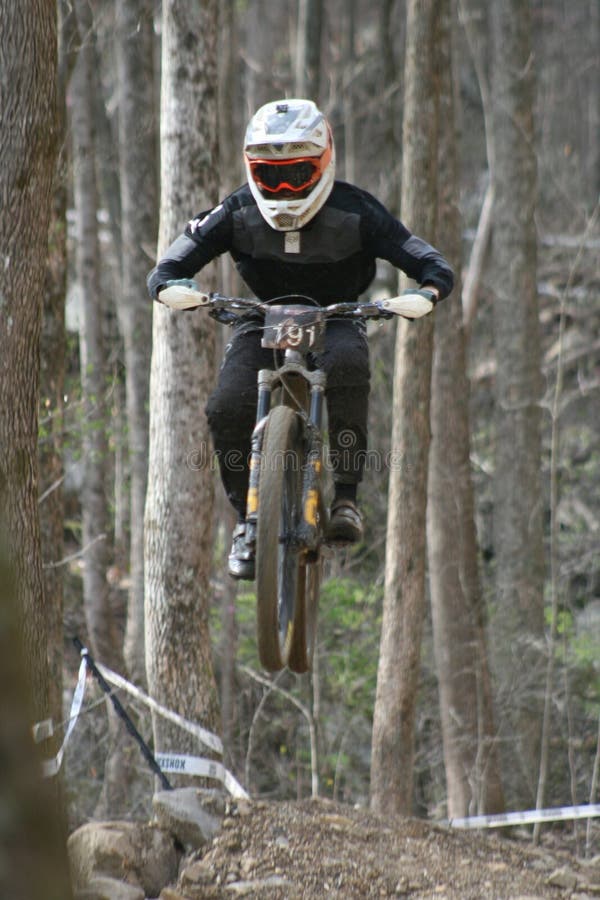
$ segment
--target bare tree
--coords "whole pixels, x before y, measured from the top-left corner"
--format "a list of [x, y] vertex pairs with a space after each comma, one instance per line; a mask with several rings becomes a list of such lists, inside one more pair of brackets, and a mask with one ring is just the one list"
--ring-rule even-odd
[[357, 19], [356, 0], [351, 0], [346, 6], [346, 14], [344, 18], [343, 44], [344, 66], [343, 78], [344, 82], [343, 98], [344, 142], [343, 170], [345, 180], [355, 182], [356, 144], [357, 123], [355, 118], [354, 81], [356, 73], [356, 35]]
[[[425, 517], [430, 424], [429, 420], [433, 327], [431, 318], [415, 324], [401, 322], [397, 334], [393, 397], [392, 451], [396, 463], [390, 470], [383, 620], [373, 728], [371, 778], [371, 805], [376, 811], [410, 813], [412, 809], [415, 710], [418, 684], [422, 629], [425, 607]], [[436, 159], [439, 86], [434, 78], [434, 61], [437, 51], [434, 37], [435, 23], [439, 13], [439, 0], [411, 0], [408, 4], [403, 132], [402, 219], [417, 233], [433, 237], [436, 219]]]
[[[295, 90], [297, 96], [306, 97], [318, 102], [319, 98], [321, 50], [321, 40], [323, 21], [323, 0], [298, 0], [298, 16], [296, 58], [295, 79]], [[353, 9], [350, 16], [353, 22]]]
[[46, 608], [50, 678], [49, 712], [56, 723], [62, 720], [63, 688], [63, 567], [60, 563], [63, 556], [64, 509], [63, 488], [64, 473], [63, 458], [64, 403], [66, 362], [65, 302], [67, 278], [67, 220], [68, 153], [66, 127], [66, 85], [74, 58], [69, 46], [74, 15], [67, 10], [64, 3], [58, 3], [57, 129], [58, 155], [54, 181], [40, 347], [40, 438], [39, 442], [40, 494], [39, 502]]
[[540, 689], [543, 659], [539, 647], [544, 634], [543, 592], [544, 584], [543, 510], [541, 483], [541, 386], [537, 283], [537, 240], [534, 216], [537, 197], [536, 158], [533, 117], [534, 83], [534, 63], [531, 50], [530, 6], [528, 0], [497, 0], [492, 9], [494, 50], [493, 69], [494, 218], [492, 240], [493, 314], [496, 355], [495, 404], [494, 540], [497, 606], [501, 611], [495, 630], [510, 637], [500, 643], [507, 649], [502, 668], [515, 674], [511, 703], [513, 714], [511, 727], [518, 738], [510, 753], [521, 763], [523, 778], [521, 802], [530, 802], [535, 794], [541, 716]]
[[62, 812], [51, 789], [41, 781], [39, 762], [31, 737], [31, 724], [49, 716], [49, 670], [38, 508], [38, 476], [37, 453], [39, 388], [39, 352], [47, 252], [57, 150], [56, 80], [57, 60], [57, 25], [55, 0], [26, 0], [18, 5], [0, 0], [0, 246], [2, 250], [2, 279], [0, 309], [0, 700], [2, 711], [0, 738], [2, 814], [0, 818], [0, 895], [20, 900], [57, 900], [71, 897], [62, 824]]
[[244, 53], [245, 69], [244, 75], [245, 109], [246, 120], [263, 104], [286, 94], [274, 73], [275, 59], [276, 50], [278, 55], [281, 51], [281, 43], [273, 38], [281, 24], [282, 12], [285, 12], [285, 4], [274, 4], [268, 0], [249, 0], [247, 7]]
[[0, 3], [0, 150], [0, 245], [2, 249], [2, 283], [0, 309], [0, 514], [14, 568], [36, 716], [44, 719], [48, 714], [48, 668], [38, 506], [37, 434], [39, 387], [39, 348], [48, 233], [57, 148], [56, 89], [57, 48], [55, 3], [50, 0], [28, 0], [15, 9], [9, 2]]
[[492, 107], [490, 77], [490, 31], [485, 0], [457, 0], [458, 15], [466, 36], [477, 79], [481, 100], [485, 131], [487, 158], [489, 173], [487, 186], [481, 208], [477, 229], [463, 283], [462, 300], [464, 321], [469, 333], [476, 313], [479, 288], [490, 240], [493, 208], [493, 190], [494, 146], [492, 138]]
[[[83, 594], [88, 640], [95, 658], [119, 672], [123, 669], [122, 632], [118, 625], [107, 575], [111, 556], [111, 525], [108, 488], [109, 480], [108, 412], [107, 408], [108, 378], [104, 327], [105, 316], [100, 274], [101, 259], [97, 215], [99, 200], [97, 176], [96, 116], [98, 84], [94, 24], [89, 0], [75, 0], [79, 35], [79, 49], [70, 87], [74, 193], [76, 216], [76, 270], [81, 299], [79, 338], [83, 420], [82, 424], [83, 480], [81, 492], [83, 556]], [[106, 759], [103, 785], [96, 811], [97, 816], [124, 814], [128, 804], [125, 787], [128, 777], [125, 758], [121, 747], [126, 735], [111, 705], [107, 703], [110, 749]]]
[[84, 560], [84, 603], [89, 642], [96, 657], [107, 665], [120, 669], [120, 641], [110, 603], [109, 587], [106, 577], [109, 560], [109, 519], [107, 489], [108, 443], [105, 425], [107, 420], [105, 397], [107, 391], [106, 362], [102, 327], [103, 309], [100, 281], [100, 255], [97, 220], [98, 198], [95, 159], [94, 99], [95, 79], [92, 18], [87, 0], [76, 0], [80, 45], [70, 87], [73, 152], [74, 191], [77, 226], [76, 269], [81, 296], [80, 345], [80, 367], [83, 401], [82, 444], [83, 448], [82, 533]]
[[148, 0], [117, 0], [117, 46], [119, 101], [119, 152], [121, 199], [121, 289], [117, 302], [120, 329], [124, 342], [126, 373], [127, 438], [130, 479], [130, 586], [124, 653], [129, 673], [138, 681], [145, 680], [144, 629], [144, 566], [143, 519], [147, 480], [148, 449], [148, 403], [152, 317], [145, 290], [145, 277], [149, 261], [143, 246], [152, 242], [157, 230], [157, 170], [154, 84], [153, 71], [153, 3]]
[[[435, 314], [435, 345], [432, 378], [432, 438], [430, 454], [427, 528], [433, 629], [447, 788], [447, 811], [450, 818], [503, 810], [504, 802], [494, 726], [484, 623], [485, 615], [478, 569], [473, 490], [470, 467], [470, 386], [466, 371], [466, 342], [460, 301], [461, 281], [457, 273], [453, 301], [442, 304]], [[458, 138], [455, 122], [450, 0], [441, 0], [440, 41], [437, 55], [441, 80], [440, 113], [438, 243], [459, 273], [463, 232], [459, 207], [459, 175]]]
[[600, 193], [600, 92], [596, 89], [600, 78], [600, 63], [597, 52], [600, 41], [600, 9], [594, 0], [589, 1], [589, 12], [590, 20], [589, 35], [590, 45], [592, 49], [592, 63], [590, 67], [589, 80], [590, 87], [589, 94], [589, 134], [588, 165], [591, 206], [596, 202]]
[[[208, 448], [209, 436], [202, 409], [214, 378], [214, 323], [201, 311], [178, 314], [156, 304], [154, 310], [150, 397], [150, 442], [149, 481], [145, 519], [146, 661], [149, 692], [165, 705], [215, 730], [218, 726], [217, 692], [212, 668], [208, 616], [212, 546], [213, 475], [209, 468], [193, 465]], [[163, 252], [189, 217], [215, 202], [218, 189], [217, 163], [217, 62], [216, 57], [218, 3], [212, 0], [196, 6], [184, 0], [163, 0], [161, 119], [161, 201], [158, 252]], [[160, 750], [197, 750], [191, 739], [157, 717], [154, 723], [155, 746]], [[203, 285], [210, 287], [208, 273], [203, 272]]]

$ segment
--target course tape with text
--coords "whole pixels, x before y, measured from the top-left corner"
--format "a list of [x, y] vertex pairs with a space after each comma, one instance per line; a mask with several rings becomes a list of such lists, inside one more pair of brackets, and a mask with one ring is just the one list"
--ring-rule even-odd
[[[174, 753], [157, 753], [156, 758], [162, 771], [210, 778], [220, 781], [235, 798], [248, 798], [248, 794], [231, 773], [222, 764], [213, 760]], [[212, 733], [162, 705], [116, 673], [97, 662], [96, 666], [104, 678], [115, 687], [126, 691], [158, 714], [190, 733], [215, 753], [222, 755], [223, 747], [221, 739]], [[77, 682], [74, 692], [66, 730], [62, 744], [56, 756], [43, 762], [43, 773], [45, 777], [51, 777], [57, 774], [61, 767], [66, 747], [81, 711], [85, 690], [87, 667], [86, 656], [82, 655]], [[52, 720], [45, 720], [34, 725], [33, 731], [36, 742], [44, 740], [53, 734]]]
[[220, 763], [213, 760], [181, 754], [169, 753], [157, 753], [156, 758], [162, 771], [177, 774], [191, 775], [211, 778], [221, 781], [233, 797], [238, 798], [248, 799], [248, 794], [230, 772]]
[[[450, 819], [440, 823], [452, 828], [473, 829], [505, 827], [518, 824], [533, 824], [545, 822], [585, 819], [600, 817], [600, 804], [585, 804], [576, 806], [561, 807]], [[231, 773], [220, 763], [213, 760], [176, 753], [156, 753], [156, 759], [162, 771], [210, 778], [220, 781], [233, 796], [239, 798], [248, 798], [248, 794]], [[163, 706], [131, 683], [101, 664], [96, 664], [104, 678], [118, 688], [125, 690], [160, 715], [176, 724], [193, 735], [207, 747], [220, 755], [224, 748], [219, 737]], [[61, 746], [56, 756], [43, 763], [43, 774], [48, 777], [56, 775], [62, 764], [66, 747], [81, 711], [85, 690], [87, 667], [85, 656], [83, 655], [74, 692], [66, 732]], [[33, 727], [35, 741], [42, 741], [53, 734], [52, 720], [44, 720]]]

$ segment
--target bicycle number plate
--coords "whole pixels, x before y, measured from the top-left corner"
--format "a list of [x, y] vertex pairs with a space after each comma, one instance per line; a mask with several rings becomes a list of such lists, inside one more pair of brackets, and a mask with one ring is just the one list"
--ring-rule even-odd
[[312, 351], [319, 352], [324, 348], [325, 320], [322, 311], [317, 308], [309, 306], [291, 306], [276, 305], [269, 307], [265, 315], [265, 327], [261, 343], [263, 347], [279, 349], [293, 349], [302, 352]]

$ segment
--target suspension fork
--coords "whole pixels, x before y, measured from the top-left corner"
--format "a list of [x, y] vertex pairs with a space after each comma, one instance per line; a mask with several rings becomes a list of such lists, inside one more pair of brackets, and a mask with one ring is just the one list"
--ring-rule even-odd
[[285, 376], [300, 377], [310, 386], [307, 429], [308, 447], [303, 474], [302, 499], [302, 519], [299, 525], [299, 538], [309, 550], [317, 547], [319, 532], [318, 525], [319, 515], [322, 511], [322, 500], [320, 488], [322, 465], [322, 431], [323, 403], [326, 381], [326, 374], [319, 370], [310, 373], [291, 359], [289, 365], [278, 371], [269, 369], [260, 370], [258, 376], [258, 394], [255, 426], [252, 434], [249, 467], [249, 478], [246, 509], [246, 544], [255, 545], [260, 473], [264, 431], [271, 404], [271, 399], [274, 386], [282, 382]]
[[299, 536], [301, 540], [309, 550], [314, 550], [318, 544], [320, 530], [318, 526], [323, 504], [321, 493], [322, 457], [322, 448], [323, 444], [322, 433], [323, 402], [326, 380], [325, 373], [319, 371], [312, 373], [310, 395], [308, 434], [308, 448], [303, 476], [302, 502], [302, 520], [299, 527]]
[[267, 369], [259, 371], [258, 380], [258, 395], [255, 426], [251, 438], [251, 450], [249, 464], [249, 478], [246, 508], [246, 543], [254, 547], [256, 540], [256, 529], [258, 506], [258, 496], [261, 460], [264, 430], [271, 403], [274, 375], [273, 371]]

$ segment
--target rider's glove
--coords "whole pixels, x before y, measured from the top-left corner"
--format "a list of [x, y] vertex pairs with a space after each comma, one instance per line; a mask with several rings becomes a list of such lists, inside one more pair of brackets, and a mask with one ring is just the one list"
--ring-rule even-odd
[[200, 290], [194, 279], [183, 278], [181, 279], [171, 279], [161, 284], [158, 290], [157, 299], [161, 302], [160, 294], [165, 288], [172, 287], [181, 287], [196, 291]]
[[416, 295], [431, 301], [434, 305], [439, 301], [439, 293], [436, 288], [424, 287], [418, 289], [410, 288], [402, 291], [401, 296]]
[[[191, 291], [199, 294], [199, 287], [195, 280], [186, 278], [180, 279], [171, 279], [162, 284], [159, 289], [157, 297], [158, 301], [171, 308], [183, 311], [193, 309], [202, 304], [196, 301], [187, 304], [186, 292]], [[168, 288], [182, 288], [181, 296], [169, 297], [171, 298], [162, 297], [163, 291]]]
[[439, 295], [436, 289], [430, 289], [426, 287], [418, 289], [409, 288], [402, 291], [400, 296], [414, 301], [414, 312], [406, 317], [408, 318], [419, 318], [430, 313], [439, 299]]
[[440, 293], [438, 288], [432, 285], [426, 285], [420, 288], [419, 293], [430, 296], [434, 304], [434, 305], [439, 301], [440, 297]]

